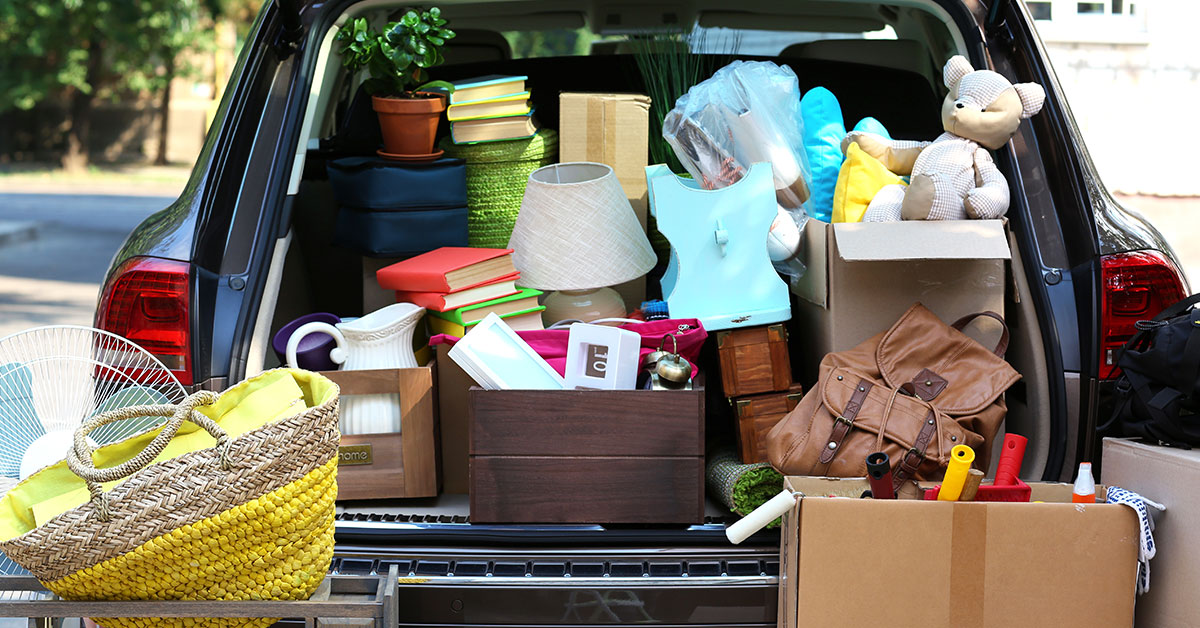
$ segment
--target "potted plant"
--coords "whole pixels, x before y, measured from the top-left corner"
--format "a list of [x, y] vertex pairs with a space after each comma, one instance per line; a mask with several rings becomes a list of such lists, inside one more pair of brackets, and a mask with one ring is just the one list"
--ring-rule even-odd
[[378, 113], [385, 152], [396, 155], [412, 156], [432, 154], [439, 117], [446, 107], [446, 98], [444, 94], [424, 90], [436, 88], [452, 91], [454, 87], [445, 81], [428, 81], [427, 69], [441, 64], [445, 61], [440, 48], [456, 34], [445, 27], [447, 20], [441, 17], [440, 8], [434, 7], [427, 11], [420, 8], [409, 8], [398, 21], [388, 23], [381, 32], [370, 28], [365, 18], [358, 18], [341, 28], [336, 35], [345, 66], [352, 74], [366, 67], [370, 77], [364, 83], [364, 88], [372, 97], [373, 108]]

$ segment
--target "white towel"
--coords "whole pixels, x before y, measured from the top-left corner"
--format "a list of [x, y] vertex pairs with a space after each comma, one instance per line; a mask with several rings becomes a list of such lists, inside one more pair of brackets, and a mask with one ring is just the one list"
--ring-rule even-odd
[[1146, 506], [1152, 506], [1160, 511], [1166, 511], [1165, 506], [1144, 497], [1136, 493], [1114, 486], [1108, 486], [1107, 491], [1107, 503], [1124, 504], [1134, 509], [1138, 516], [1140, 528], [1140, 537], [1138, 563], [1137, 593], [1142, 594], [1148, 592], [1150, 587], [1149, 561], [1157, 554], [1152, 533], [1154, 526], [1153, 520]]

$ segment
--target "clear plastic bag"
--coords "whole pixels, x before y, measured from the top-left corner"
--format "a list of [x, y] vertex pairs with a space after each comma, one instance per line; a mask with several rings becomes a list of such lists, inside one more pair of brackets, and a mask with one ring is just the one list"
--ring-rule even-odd
[[764, 61], [736, 61], [719, 70], [710, 78], [696, 85], [680, 98], [664, 120], [663, 135], [689, 173], [706, 189], [718, 189], [738, 182], [752, 163], [767, 161], [772, 165], [779, 215], [772, 226], [768, 249], [777, 270], [794, 278], [803, 273], [803, 266], [795, 260], [800, 242], [799, 233], [808, 217], [803, 207], [810, 197], [811, 173], [803, 147], [798, 80], [791, 68]]

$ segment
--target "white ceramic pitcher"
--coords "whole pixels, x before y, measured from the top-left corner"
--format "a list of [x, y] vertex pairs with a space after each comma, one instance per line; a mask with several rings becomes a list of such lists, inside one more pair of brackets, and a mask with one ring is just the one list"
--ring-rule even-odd
[[[412, 347], [414, 331], [426, 309], [410, 303], [394, 303], [360, 318], [332, 325], [322, 322], [311, 322], [298, 327], [289, 338], [286, 349], [287, 365], [295, 369], [297, 348], [302, 338], [311, 333], [327, 333], [335, 339], [336, 347], [330, 351], [330, 358], [343, 370], [413, 368], [418, 366]], [[372, 394], [368, 395], [349, 395], [341, 398], [339, 428], [345, 434], [388, 433], [401, 431], [401, 411], [399, 394]]]

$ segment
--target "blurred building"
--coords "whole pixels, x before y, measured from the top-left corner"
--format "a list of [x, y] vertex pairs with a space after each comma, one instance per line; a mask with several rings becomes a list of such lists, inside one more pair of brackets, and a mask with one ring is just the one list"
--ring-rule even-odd
[[1200, 22], [1200, 0], [1026, 0], [1090, 151], [1108, 188], [1122, 193], [1173, 196], [1200, 196], [1200, 177], [1196, 176], [1189, 149], [1200, 142], [1200, 126], [1187, 121], [1200, 99], [1200, 44], [1197, 40], [1195, 25]]

